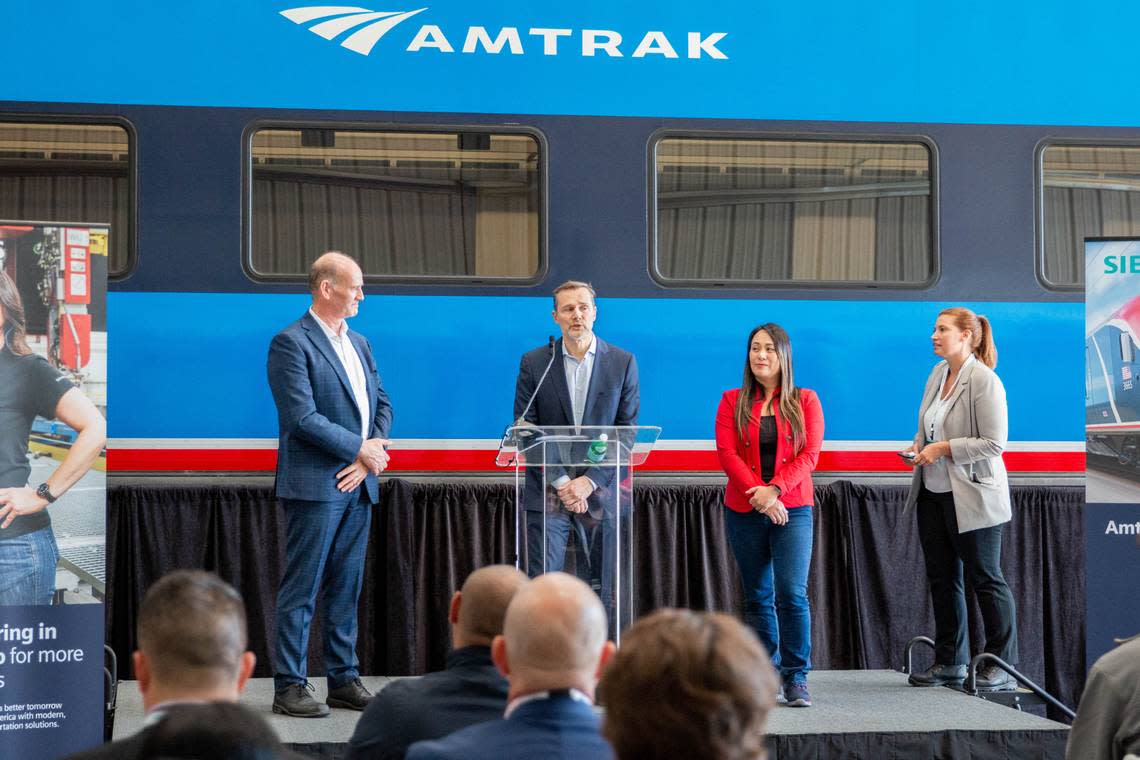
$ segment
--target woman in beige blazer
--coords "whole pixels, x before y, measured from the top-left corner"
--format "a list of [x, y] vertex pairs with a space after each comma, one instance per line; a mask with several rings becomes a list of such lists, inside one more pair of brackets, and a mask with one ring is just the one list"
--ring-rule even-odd
[[[1007, 442], [1007, 410], [1004, 386], [993, 370], [998, 356], [988, 320], [963, 307], [944, 309], [938, 316], [932, 337], [934, 353], [942, 358], [928, 377], [918, 416], [918, 432], [913, 445], [901, 453], [915, 468], [905, 509], [916, 511], [935, 617], [935, 664], [925, 672], [911, 674], [909, 682], [917, 687], [962, 683], [970, 656], [963, 578], [968, 573], [977, 596], [986, 635], [985, 650], [1013, 665], [1018, 661], [1015, 603], [1000, 567], [1002, 525], [1012, 519], [1008, 481], [1001, 454]], [[1016, 687], [1009, 675], [992, 664], [979, 671], [978, 689], [1003, 690]]]

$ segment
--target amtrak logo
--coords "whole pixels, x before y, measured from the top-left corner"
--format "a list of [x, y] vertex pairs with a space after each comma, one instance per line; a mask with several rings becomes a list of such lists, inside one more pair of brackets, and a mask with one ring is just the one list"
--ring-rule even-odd
[[[503, 26], [493, 33], [483, 26], [467, 26], [459, 52], [465, 54], [480, 53], [497, 55], [505, 52], [515, 56], [531, 53], [552, 56], [577, 54], [583, 57], [693, 59], [727, 60], [728, 56], [717, 47], [728, 33], [687, 32], [672, 39], [663, 31], [645, 31], [634, 47], [619, 31], [603, 29], [581, 29], [523, 26]], [[353, 6], [308, 6], [281, 11], [280, 15], [299, 25], [309, 25], [308, 30], [330, 41], [345, 36], [338, 45], [367, 57], [383, 36], [404, 21], [425, 11], [427, 7], [409, 11], [377, 11]], [[451, 39], [460, 40], [460, 34], [453, 30], [446, 31], [436, 24], [423, 24], [405, 48], [405, 52], [433, 51], [450, 55], [457, 50]]]
[[373, 48], [386, 33], [405, 20], [425, 11], [426, 7], [411, 11], [372, 11], [366, 8], [338, 6], [310, 6], [281, 11], [281, 15], [300, 25], [323, 19], [329, 19], [308, 27], [310, 31], [330, 41], [352, 29], [358, 29], [340, 43], [342, 47], [366, 56], [370, 54]]

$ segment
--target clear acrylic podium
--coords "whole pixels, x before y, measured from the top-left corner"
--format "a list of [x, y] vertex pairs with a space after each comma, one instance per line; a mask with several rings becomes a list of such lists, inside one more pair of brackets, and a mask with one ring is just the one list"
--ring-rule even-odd
[[[524, 424], [507, 428], [496, 459], [497, 466], [514, 469], [516, 490], [515, 554], [518, 565], [531, 576], [560, 569], [578, 576], [595, 589], [605, 606], [610, 624], [610, 635], [615, 641], [633, 619], [632, 519], [633, 501], [632, 468], [644, 462], [661, 432], [658, 426], [539, 426]], [[570, 482], [585, 476], [597, 486], [583, 502], [575, 497], [574, 487], [587, 485], [587, 481]]]

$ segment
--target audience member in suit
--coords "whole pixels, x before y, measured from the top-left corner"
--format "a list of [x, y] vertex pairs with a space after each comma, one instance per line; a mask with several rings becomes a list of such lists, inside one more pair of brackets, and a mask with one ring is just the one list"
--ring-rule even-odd
[[[592, 330], [597, 314], [594, 289], [586, 282], [568, 281], [555, 288], [553, 318], [563, 336], [552, 347], [545, 345], [522, 356], [516, 386], [514, 416], [539, 426], [636, 426], [639, 407], [639, 381], [637, 364], [633, 354], [599, 339]], [[589, 508], [613, 518], [613, 505], [618, 479], [614, 468], [590, 466], [547, 470], [549, 492], [543, 492], [540, 468], [528, 468], [523, 503], [526, 516], [528, 575], [563, 570], [567, 538], [572, 530], [583, 533], [578, 520]], [[603, 571], [601, 579], [602, 600], [609, 606], [612, 586], [612, 566], [616, 548], [612, 518], [603, 522]], [[546, 549], [543, 553], [543, 515], [545, 512]], [[569, 458], [583, 461], [584, 450]]]
[[1135, 636], [1098, 659], [1090, 671], [1068, 741], [1066, 756], [1067, 760], [1123, 760], [1140, 757], [1140, 636]]
[[600, 721], [592, 706], [598, 677], [615, 650], [612, 642], [606, 640], [607, 621], [600, 600], [583, 581], [563, 573], [547, 573], [525, 585], [511, 601], [504, 624], [504, 632], [492, 642], [492, 659], [509, 681], [509, 701], [503, 719], [467, 727], [443, 739], [415, 743], [408, 749], [408, 760], [502, 760], [506, 758], [538, 758], [542, 760], [610, 760], [613, 751], [600, 734]]
[[602, 734], [610, 741], [619, 760], [662, 760], [674, 758], [702, 758], [706, 760], [758, 760], [765, 757], [764, 725], [776, 700], [778, 680], [763, 646], [753, 631], [729, 615], [681, 610], [660, 610], [634, 623], [623, 636], [622, 645], [604, 673], [598, 692], [606, 711]]
[[133, 736], [74, 755], [71, 760], [131, 760], [138, 757], [147, 738], [167, 717], [188, 706], [219, 702], [236, 702], [254, 667], [256, 656], [247, 649], [246, 612], [241, 598], [234, 589], [213, 574], [201, 571], [179, 570], [164, 576], [147, 591], [140, 606], [137, 623], [138, 648], [132, 659], [146, 717], [143, 729]]
[[179, 759], [208, 760], [300, 760], [301, 756], [286, 750], [280, 742], [274, 731], [262, 717], [248, 708], [232, 703], [215, 702], [198, 705], [185, 705], [173, 711], [142, 738], [139, 756], [140, 760]]
[[[323, 717], [329, 715], [329, 706], [363, 710], [372, 696], [360, 681], [356, 651], [357, 609], [373, 503], [378, 501], [377, 475], [388, 466], [387, 439], [392, 417], [391, 406], [381, 384], [371, 346], [365, 337], [347, 328], [346, 319], [355, 316], [364, 297], [362, 269], [350, 258], [335, 251], [321, 255], [310, 268], [311, 309], [274, 337], [269, 350], [267, 372], [278, 414], [279, 434], [276, 493], [284, 511], [286, 538], [285, 570], [277, 596], [273, 711], [296, 717]], [[310, 697], [307, 664], [309, 629], [319, 594], [323, 612], [323, 652], [328, 685], [327, 706]]]
[[417, 741], [440, 738], [467, 726], [500, 718], [507, 703], [508, 683], [492, 662], [491, 647], [493, 639], [502, 632], [507, 606], [528, 578], [514, 566], [494, 565], [475, 570], [451, 599], [449, 612], [453, 650], [448, 658], [446, 669], [420, 678], [394, 681], [379, 692], [363, 713], [350, 740], [347, 760], [397, 760], [404, 757], [409, 745]]

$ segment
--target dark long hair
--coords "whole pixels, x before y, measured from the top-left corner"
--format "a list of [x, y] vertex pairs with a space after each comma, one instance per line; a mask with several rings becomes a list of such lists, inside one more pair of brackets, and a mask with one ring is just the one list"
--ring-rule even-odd
[[26, 323], [25, 314], [21, 299], [15, 283], [6, 273], [0, 270], [0, 308], [3, 318], [3, 345], [16, 355], [27, 355], [32, 353], [26, 342]]
[[790, 425], [793, 435], [793, 448], [798, 452], [806, 441], [799, 389], [795, 386], [790, 338], [782, 327], [774, 323], [765, 323], [754, 328], [749, 334], [746, 344], [743, 381], [734, 412], [738, 435], [742, 438], [747, 434], [747, 426], [752, 420], [751, 409], [756, 400], [763, 397], [764, 388], [753, 376], [750, 364], [751, 341], [758, 332], [764, 331], [772, 338], [780, 364], [780, 389], [779, 410], [781, 415]]

